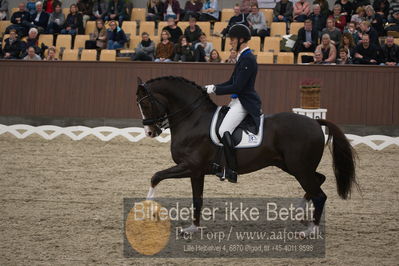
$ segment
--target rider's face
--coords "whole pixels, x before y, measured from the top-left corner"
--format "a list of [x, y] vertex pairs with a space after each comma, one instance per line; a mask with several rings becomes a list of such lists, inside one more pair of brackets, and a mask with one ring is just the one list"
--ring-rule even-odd
[[237, 38], [230, 38], [230, 43], [231, 47], [233, 50], [237, 50], [238, 40]]

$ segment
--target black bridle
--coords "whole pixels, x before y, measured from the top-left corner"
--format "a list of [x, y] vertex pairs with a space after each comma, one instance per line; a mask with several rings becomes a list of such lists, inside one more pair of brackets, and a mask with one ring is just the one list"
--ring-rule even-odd
[[[143, 117], [143, 125], [148, 126], [152, 125], [156, 127], [161, 130], [166, 129], [170, 127], [170, 119], [180, 113], [185, 112], [185, 115], [178, 121], [174, 124], [177, 124], [190, 114], [195, 110], [199, 108], [205, 98], [208, 95], [204, 92], [191, 103], [177, 111], [171, 114], [167, 115], [167, 107], [153, 95], [147, 84], [143, 82], [143, 84], [138, 85], [144, 88], [146, 95], [137, 101], [138, 107]], [[140, 103], [147, 99], [150, 101], [151, 106], [155, 106], [159, 114], [154, 118], [144, 118], [144, 114]]]

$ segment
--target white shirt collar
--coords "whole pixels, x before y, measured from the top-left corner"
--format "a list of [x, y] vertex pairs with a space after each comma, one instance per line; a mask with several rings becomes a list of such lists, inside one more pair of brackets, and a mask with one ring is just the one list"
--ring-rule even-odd
[[251, 48], [247, 47], [243, 49], [237, 56], [236, 62], [237, 61], [238, 61], [242, 53], [247, 50]]

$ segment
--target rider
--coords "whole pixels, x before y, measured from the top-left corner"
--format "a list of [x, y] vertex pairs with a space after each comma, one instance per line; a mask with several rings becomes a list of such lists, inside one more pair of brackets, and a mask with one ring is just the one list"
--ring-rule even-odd
[[209, 85], [205, 86], [208, 94], [214, 93], [218, 95], [222, 95], [231, 94], [231, 101], [229, 105], [230, 109], [223, 120], [219, 129], [219, 134], [224, 147], [224, 152], [227, 165], [225, 168], [225, 176], [230, 182], [237, 183], [237, 164], [232, 136], [233, 132], [246, 116], [249, 113], [253, 119], [258, 129], [259, 128], [261, 111], [261, 102], [260, 98], [256, 92], [254, 87], [258, 68], [255, 57], [248, 46], [248, 42], [251, 38], [251, 34], [250, 30], [247, 26], [240, 24], [236, 24], [229, 29], [230, 46], [238, 52], [237, 61], [234, 71], [231, 77], [227, 82], [215, 85]]

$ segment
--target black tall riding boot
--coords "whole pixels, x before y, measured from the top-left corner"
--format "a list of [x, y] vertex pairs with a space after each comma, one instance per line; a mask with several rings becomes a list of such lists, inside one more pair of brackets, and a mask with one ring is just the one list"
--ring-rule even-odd
[[227, 165], [226, 164], [225, 171], [225, 176], [228, 180], [229, 181], [233, 183], [237, 183], [237, 164], [235, 152], [234, 145], [231, 134], [229, 132], [225, 132], [223, 136], [221, 141], [222, 141], [224, 149], [224, 153]]

